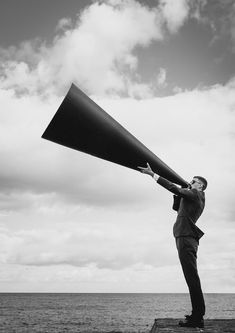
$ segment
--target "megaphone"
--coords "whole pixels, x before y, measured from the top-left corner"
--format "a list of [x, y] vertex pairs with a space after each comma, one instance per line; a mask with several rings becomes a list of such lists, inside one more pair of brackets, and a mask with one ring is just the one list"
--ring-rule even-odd
[[62, 103], [49, 124], [42, 136], [43, 138], [62, 145], [106, 160], [138, 171], [138, 166], [145, 166], [148, 161], [153, 171], [159, 175], [171, 181], [184, 187], [187, 187], [187, 182], [176, 173], [167, 165], [114, 119], [100, 107], [76, 86], [72, 84]]

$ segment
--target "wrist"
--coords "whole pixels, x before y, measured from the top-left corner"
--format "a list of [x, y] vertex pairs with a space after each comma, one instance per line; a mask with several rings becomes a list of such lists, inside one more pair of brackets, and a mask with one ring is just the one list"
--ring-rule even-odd
[[158, 176], [155, 172], [153, 175], [153, 179], [156, 181], [158, 181], [159, 178], [159, 174]]

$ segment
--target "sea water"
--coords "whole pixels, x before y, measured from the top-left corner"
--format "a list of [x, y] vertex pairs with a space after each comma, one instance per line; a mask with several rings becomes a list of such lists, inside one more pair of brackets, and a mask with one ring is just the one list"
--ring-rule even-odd
[[[104, 294], [48, 293], [0, 293], [0, 332], [8, 333], [35, 332], [47, 333], [62, 332], [81, 332], [85, 333], [100, 332], [110, 332], [114, 333], [119, 332], [149, 332], [153, 323], [155, 318], [183, 318], [185, 314], [190, 313], [190, 300], [188, 294]], [[205, 294], [205, 299], [207, 311], [205, 318], [221, 318], [226, 319], [235, 318], [235, 294]]]

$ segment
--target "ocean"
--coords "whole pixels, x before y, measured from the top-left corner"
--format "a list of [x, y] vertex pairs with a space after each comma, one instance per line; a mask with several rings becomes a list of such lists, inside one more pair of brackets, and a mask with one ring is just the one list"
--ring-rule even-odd
[[[46, 333], [59, 333], [66, 332], [73, 333], [77, 332], [88, 333], [98, 332], [107, 333], [131, 332], [146, 333], [151, 329], [155, 318], [183, 318], [184, 314], [190, 313], [190, 302], [188, 294], [125, 294], [65, 293], [0, 293], [0, 332], [9, 333], [37, 332]], [[235, 319], [235, 294], [205, 294], [205, 298], [207, 310], [205, 319], [208, 318]]]

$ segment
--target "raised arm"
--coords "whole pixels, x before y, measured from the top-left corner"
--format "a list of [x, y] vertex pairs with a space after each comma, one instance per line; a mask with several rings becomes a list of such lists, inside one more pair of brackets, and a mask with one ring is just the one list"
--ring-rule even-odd
[[157, 183], [171, 192], [178, 196], [186, 198], [190, 200], [195, 200], [197, 197], [197, 195], [195, 191], [188, 189], [190, 188], [184, 189], [186, 188], [181, 188], [164, 178], [160, 176], [159, 176], [153, 172], [149, 164], [147, 162], [147, 166], [146, 168], [142, 167], [138, 167], [142, 173], [152, 176]]
[[197, 195], [195, 191], [188, 188], [181, 188], [164, 178], [162, 177], [158, 177], [158, 179], [156, 180], [159, 185], [160, 183], [160, 185], [168, 190], [178, 196], [186, 198], [190, 200], [194, 200], [197, 199]]

